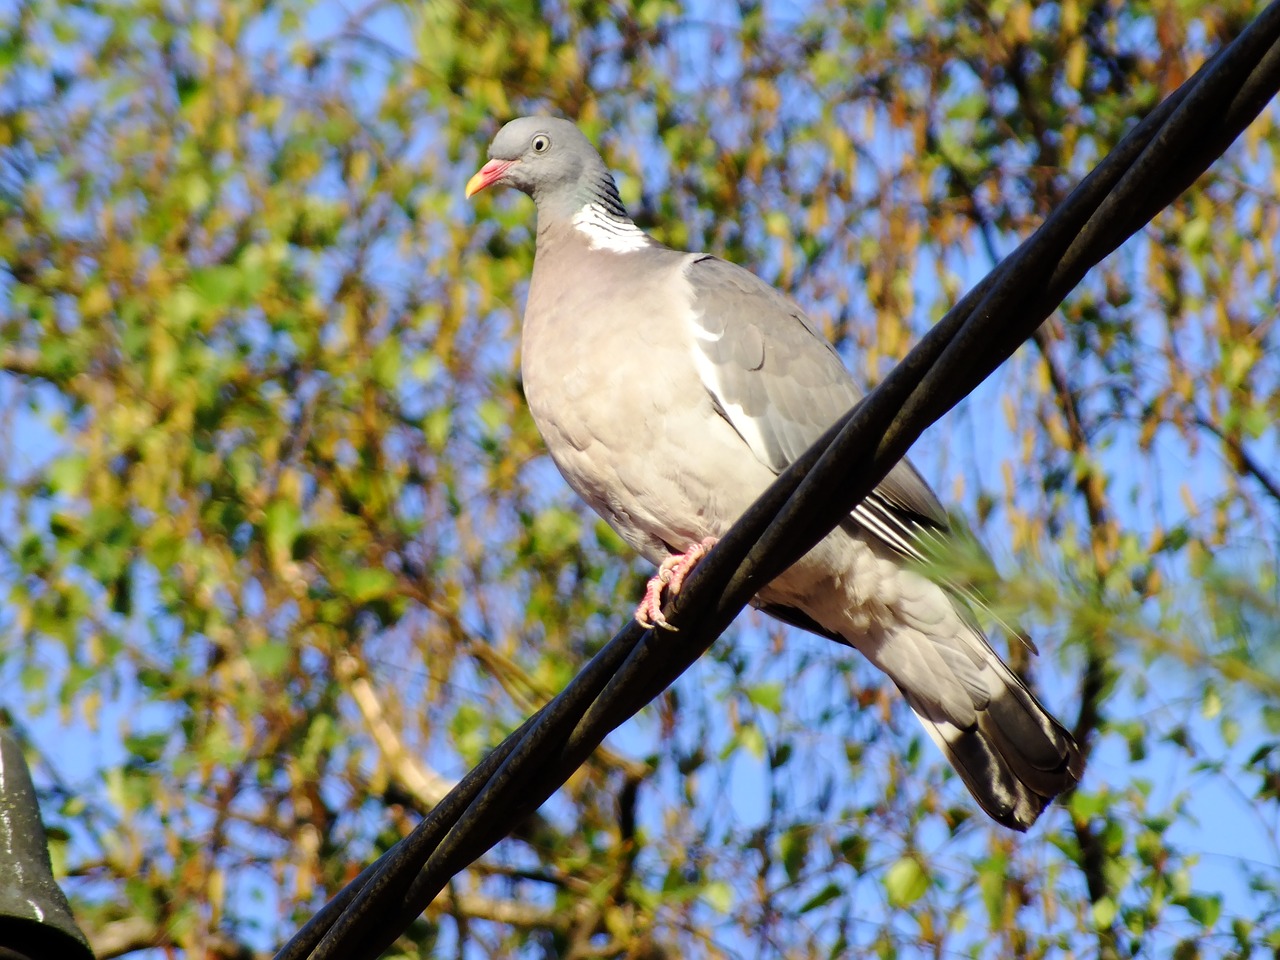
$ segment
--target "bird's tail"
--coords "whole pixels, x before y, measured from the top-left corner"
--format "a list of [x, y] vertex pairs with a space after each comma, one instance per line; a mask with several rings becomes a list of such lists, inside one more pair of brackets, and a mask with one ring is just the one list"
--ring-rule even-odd
[[984, 705], [975, 704], [975, 721], [964, 728], [943, 718], [900, 684], [905, 697], [927, 732], [943, 752], [979, 805], [996, 821], [1014, 830], [1027, 831], [1052, 799], [1078, 782], [1083, 770], [1083, 758], [1072, 736], [1039, 702], [1022, 681], [987, 647], [989, 663], [999, 681]]

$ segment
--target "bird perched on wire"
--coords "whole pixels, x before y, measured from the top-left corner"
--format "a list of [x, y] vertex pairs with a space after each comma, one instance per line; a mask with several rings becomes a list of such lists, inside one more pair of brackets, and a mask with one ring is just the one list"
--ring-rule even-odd
[[[489, 159], [466, 185], [467, 197], [490, 186], [512, 186], [532, 196], [537, 208], [536, 252], [522, 332], [522, 377], [530, 410], [557, 467], [573, 489], [633, 547], [659, 567], [635, 613], [642, 625], [663, 627], [662, 591], [677, 592], [686, 574], [764, 489], [862, 395], [835, 352], [795, 303], [741, 267], [709, 255], [672, 250], [653, 240], [628, 217], [603, 158], [573, 123], [554, 117], [523, 117], [504, 125], [489, 147]], [[992, 649], [964, 601], [917, 570], [930, 542], [949, 536], [947, 513], [912, 465], [904, 459], [834, 532], [759, 593], [754, 603], [767, 612], [852, 646], [890, 677], [979, 804], [994, 820], [1014, 829], [1027, 830], [1052, 798], [1079, 780], [1083, 760], [1072, 738]]]

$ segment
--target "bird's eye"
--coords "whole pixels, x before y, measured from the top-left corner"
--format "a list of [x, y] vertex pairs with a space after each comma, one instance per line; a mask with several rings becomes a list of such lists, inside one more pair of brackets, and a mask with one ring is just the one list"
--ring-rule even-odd
[[550, 141], [549, 137], [543, 134], [537, 134], [532, 141], [532, 147], [535, 153], [544, 153], [550, 146]]

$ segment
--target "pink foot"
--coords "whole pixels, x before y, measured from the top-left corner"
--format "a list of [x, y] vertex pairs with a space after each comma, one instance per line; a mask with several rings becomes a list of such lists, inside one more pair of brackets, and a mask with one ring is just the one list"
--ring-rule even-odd
[[674, 631], [678, 629], [670, 624], [662, 613], [661, 607], [664, 588], [673, 597], [678, 595], [687, 576], [697, 564], [718, 541], [716, 537], [706, 537], [683, 553], [670, 556], [661, 563], [657, 574], [649, 580], [642, 601], [635, 610], [634, 617], [645, 629], [657, 626]]

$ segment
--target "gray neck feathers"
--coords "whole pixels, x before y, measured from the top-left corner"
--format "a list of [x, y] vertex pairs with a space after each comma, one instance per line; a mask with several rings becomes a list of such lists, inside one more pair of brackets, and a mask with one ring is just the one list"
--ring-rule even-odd
[[611, 218], [629, 223], [630, 219], [620, 198], [615, 182], [600, 158], [596, 156], [590, 158], [579, 171], [576, 177], [561, 179], [551, 183], [535, 184], [532, 192], [541, 219], [545, 222], [562, 219], [569, 220], [587, 205], [594, 205]]
[[538, 209], [538, 233], [540, 237], [557, 224], [568, 223], [592, 249], [623, 253], [638, 250], [651, 245], [652, 241], [629, 217], [617, 191], [616, 184], [601, 160], [596, 156], [573, 182], [562, 181], [555, 188], [536, 191], [534, 196]]

